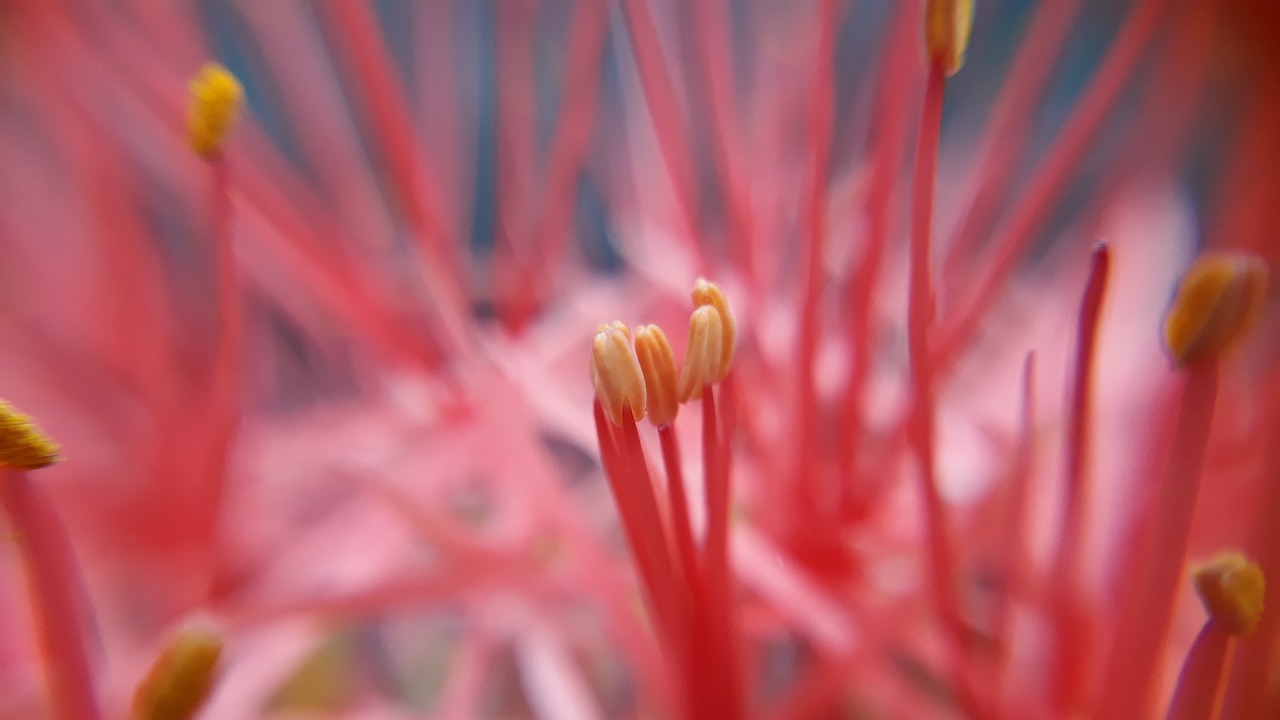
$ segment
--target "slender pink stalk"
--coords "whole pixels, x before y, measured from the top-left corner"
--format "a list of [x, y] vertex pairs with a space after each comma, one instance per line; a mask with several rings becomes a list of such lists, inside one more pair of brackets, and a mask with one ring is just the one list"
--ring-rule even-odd
[[1221, 623], [1209, 618], [1205, 623], [1189, 650], [1181, 671], [1166, 716], [1166, 720], [1208, 720], [1218, 718], [1221, 710], [1226, 670], [1230, 663], [1229, 653], [1233, 646], [1233, 636]]
[[802, 551], [816, 543], [820, 546], [831, 543], [838, 534], [837, 516], [819, 511], [815, 494], [821, 490], [814, 479], [824, 477], [813, 472], [813, 459], [822, 455], [823, 448], [816, 447], [818, 413], [817, 390], [814, 383], [814, 366], [820, 332], [819, 304], [826, 281], [822, 265], [825, 242], [827, 203], [827, 180], [834, 108], [834, 75], [835, 35], [838, 17], [836, 0], [821, 0], [817, 12], [818, 33], [814, 74], [810, 91], [807, 131], [808, 146], [807, 173], [802, 201], [799, 233], [803, 240], [804, 274], [802, 278], [802, 303], [800, 307], [798, 348], [796, 356], [794, 426], [796, 451], [790, 487], [794, 494], [789, 521], [793, 526], [787, 529]]
[[596, 123], [602, 57], [608, 32], [609, 6], [602, 0], [579, 0], [569, 29], [567, 54], [565, 60], [563, 98], [549, 150], [541, 199], [530, 235], [536, 249], [528, 260], [531, 266], [526, 272], [543, 272], [543, 285], [538, 286], [535, 301], [543, 301], [551, 294], [556, 275], [545, 268], [559, 266], [570, 237], [579, 177]]
[[1077, 595], [1081, 577], [1080, 563], [1084, 540], [1084, 510], [1088, 503], [1088, 468], [1090, 443], [1091, 401], [1099, 320], [1105, 297], [1109, 266], [1109, 249], [1104, 242], [1094, 247], [1078, 320], [1076, 353], [1068, 397], [1069, 416], [1066, 442], [1064, 482], [1065, 486], [1061, 533], [1052, 573], [1054, 587], [1051, 594], [1057, 606], [1058, 643], [1055, 676], [1055, 704], [1061, 712], [1077, 711], [1084, 700], [1087, 664], [1091, 639], [1087, 623], [1083, 622], [1081, 600]]
[[345, 54], [356, 74], [354, 86], [362, 94], [398, 199], [424, 255], [420, 268], [425, 277], [424, 287], [437, 298], [432, 308], [442, 340], [453, 353], [460, 354], [469, 344], [462, 327], [462, 315], [467, 311], [460, 283], [460, 262], [449, 223], [442, 217], [439, 202], [438, 183], [421, 161], [420, 149], [414, 141], [409, 110], [394, 85], [396, 72], [386, 47], [380, 40], [373, 8], [365, 3], [323, 2], [318, 7], [330, 16], [332, 31], [343, 42]]
[[1187, 369], [1165, 481], [1159, 489], [1149, 517], [1149, 526], [1131, 569], [1127, 591], [1117, 621], [1111, 653], [1103, 674], [1102, 706], [1097, 709], [1097, 718], [1120, 720], [1147, 716], [1153, 701], [1153, 691], [1172, 620], [1171, 616], [1181, 577], [1191, 522], [1198, 496], [1209, 431], [1217, 394], [1218, 370], [1216, 361], [1208, 360]]
[[983, 132], [974, 173], [969, 182], [963, 183], [967, 196], [962, 206], [966, 209], [950, 241], [942, 277], [960, 277], [973, 259], [1001, 201], [1007, 193], [1032, 127], [1032, 115], [1043, 92], [1049, 85], [1049, 80], [1081, 6], [1081, 0], [1055, 0], [1036, 4], [1033, 16], [1024, 34]]
[[698, 192], [689, 139], [681, 118], [681, 111], [669, 70], [663, 57], [659, 36], [648, 0], [623, 0], [622, 7], [639, 74], [643, 94], [649, 109], [661, 155], [669, 173], [680, 215], [690, 246], [698, 251], [703, 267], [707, 263], [701, 255], [700, 244], [692, 242], [697, 236], [698, 225]]
[[914, 94], [908, 91], [918, 58], [918, 49], [912, 41], [920, 28], [919, 9], [915, 3], [905, 3], [899, 7], [878, 82], [877, 109], [869, 185], [865, 200], [867, 227], [863, 253], [851, 278], [844, 289], [848, 336], [852, 354], [848, 379], [840, 406], [840, 437], [844, 439], [837, 456], [841, 487], [842, 521], [849, 522], [868, 510], [872, 489], [863, 485], [875, 481], [859, 472], [858, 443], [852, 439], [862, 438], [862, 409], [875, 354], [875, 337], [871, 330], [876, 295], [895, 201], [893, 187], [907, 147], [910, 105]]
[[672, 426], [661, 426], [658, 431], [666, 474], [673, 532], [682, 574], [693, 595], [695, 607], [705, 606], [703, 594], [699, 555], [694, 541], [687, 494], [680, 462], [680, 455], [677, 437]]
[[1085, 159], [1089, 147], [1100, 132], [1139, 62], [1146, 46], [1158, 25], [1169, 0], [1142, 0], [1132, 12], [1097, 72], [1014, 209], [1009, 220], [998, 229], [991, 243], [992, 250], [977, 266], [982, 269], [972, 287], [945, 322], [932, 360], [944, 367], [970, 339], [976, 326], [1007, 281], [1018, 260], [1048, 217], [1054, 205]]
[[[1005, 592], [1000, 594], [993, 612], [992, 626], [998, 654], [992, 676], [992, 687], [989, 695], [991, 705], [998, 709], [1001, 703], [1012, 643], [1012, 599], [1023, 594], [1031, 572], [1029, 555], [1027, 549], [1028, 510], [1033, 459], [1036, 446], [1036, 406], [1035, 401], [1036, 357], [1034, 352], [1028, 352], [1023, 366], [1018, 446], [1010, 473], [1010, 491], [1002, 546], [1003, 552], [999, 560]], [[994, 718], [1000, 716], [997, 710], [991, 713]]]
[[95, 684], [84, 642], [86, 635], [85, 613], [88, 609], [81, 593], [81, 582], [73, 551], [61, 520], [49, 500], [33, 483], [28, 473], [0, 468], [0, 501], [14, 531], [14, 538], [25, 567], [38, 643], [46, 665], [46, 682], [51, 704], [59, 720], [95, 720], [100, 717], [96, 696]]
[[744, 718], [744, 700], [740, 674], [741, 669], [736, 637], [738, 622], [729, 567], [729, 535], [730, 491], [727, 461], [727, 445], [719, 431], [714, 390], [710, 383], [704, 385], [702, 393], [702, 433], [707, 514], [705, 568], [708, 608], [703, 621], [711, 625], [709, 632], [712, 644], [710, 654], [718, 672], [711, 692], [718, 700], [724, 718]]
[[914, 169], [909, 279], [909, 297], [907, 331], [913, 403], [908, 431], [910, 445], [917, 460], [929, 557], [930, 579], [936, 609], [960, 651], [952, 656], [951, 675], [959, 701], [972, 715], [975, 706], [963, 657], [967, 631], [957, 605], [954, 556], [946, 516], [935, 473], [934, 404], [933, 371], [929, 361], [928, 337], [934, 309], [934, 299], [930, 276], [930, 245], [938, 144], [940, 139], [945, 73], [941, 64], [935, 61], [930, 67], [925, 94]]

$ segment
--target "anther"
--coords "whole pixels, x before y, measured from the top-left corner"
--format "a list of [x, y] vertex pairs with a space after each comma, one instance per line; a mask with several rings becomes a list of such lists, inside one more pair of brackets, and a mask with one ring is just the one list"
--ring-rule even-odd
[[1268, 279], [1267, 265], [1258, 257], [1241, 253], [1209, 252], [1198, 258], [1181, 281], [1172, 304], [1166, 315], [1164, 331], [1166, 347], [1180, 367], [1223, 357], [1239, 345], [1259, 319]]
[[1193, 583], [1209, 616], [1234, 635], [1247, 635], [1255, 629], [1260, 621], [1264, 603], [1265, 579], [1259, 566], [1238, 552], [1228, 552], [1220, 555], [1193, 570]]
[[599, 401], [612, 422], [619, 426], [622, 422], [623, 410], [629, 406], [634, 420], [639, 421], [645, 416], [646, 402], [646, 391], [645, 380], [631, 344], [631, 333], [625, 324], [615, 320], [612, 324], [599, 326], [594, 337], [590, 367], [591, 378]]
[[130, 720], [188, 720], [196, 715], [204, 704], [213, 686], [223, 645], [220, 637], [213, 629], [192, 626], [181, 630], [166, 646], [135, 693]]
[[217, 154], [242, 108], [244, 95], [242, 85], [228, 70], [220, 65], [211, 63], [205, 65], [189, 84], [190, 95], [186, 121], [189, 142], [192, 148], [204, 158]]
[[657, 325], [639, 326], [635, 332], [635, 350], [644, 379], [646, 391], [648, 418], [658, 427], [671, 425], [675, 421], [678, 411], [677, 380], [674, 355], [666, 336]]
[[724, 363], [723, 347], [724, 343], [723, 331], [724, 325], [719, 313], [713, 305], [704, 305], [695, 309], [690, 318], [690, 326], [685, 358], [679, 386], [679, 399], [681, 404], [701, 397], [703, 385], [718, 382], [728, 370]]
[[938, 64], [947, 76], [954, 75], [962, 67], [970, 36], [974, 11], [973, 0], [927, 0], [925, 11], [925, 28], [926, 44], [930, 62]]
[[0, 399], [0, 466], [18, 470], [29, 470], [41, 468], [51, 465], [60, 459], [58, 446], [34, 424], [30, 417], [22, 413]]
[[736, 347], [736, 324], [726, 296], [718, 286], [700, 277], [695, 283], [691, 296], [695, 308], [709, 305], [716, 309], [721, 326], [721, 343], [720, 366], [716, 380], [720, 380], [728, 373]]

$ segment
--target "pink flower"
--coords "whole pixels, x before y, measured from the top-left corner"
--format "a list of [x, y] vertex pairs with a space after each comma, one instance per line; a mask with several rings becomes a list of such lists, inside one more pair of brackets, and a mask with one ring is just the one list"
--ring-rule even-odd
[[[1280, 507], [1268, 430], [1280, 416], [1267, 268], [1277, 261], [1275, 10], [1261, 0], [1218, 5], [1137, 0], [1124, 12], [1069, 2], [978, 4], [953, 1], [877, 4], [567, 0], [369, 4], [336, 0], [205, 5], [20, 1], [5, 10], [0, 100], [0, 234], [6, 250], [0, 293], [0, 391], [60, 443], [66, 460], [45, 470], [11, 462], [1, 422], [0, 717], [387, 717], [690, 718], [1275, 716], [1277, 621], [1263, 601], [1262, 578], [1280, 576], [1273, 520]], [[636, 423], [642, 403], [657, 411], [655, 429]], [[248, 109], [233, 123], [241, 84]]]

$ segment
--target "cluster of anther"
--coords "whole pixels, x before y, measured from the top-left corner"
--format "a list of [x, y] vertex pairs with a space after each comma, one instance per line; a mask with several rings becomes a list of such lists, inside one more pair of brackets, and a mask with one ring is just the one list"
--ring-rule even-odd
[[731, 365], [736, 339], [735, 323], [726, 297], [719, 287], [703, 279], [698, 279], [691, 294], [694, 309], [691, 315], [685, 358], [681, 371], [677, 373], [673, 351], [663, 331], [656, 324], [637, 327], [633, 338], [628, 326], [619, 321], [597, 327], [593, 342], [590, 371], [597, 397], [612, 423], [621, 424], [628, 409], [633, 420], [639, 421], [647, 414], [656, 427], [668, 426], [675, 421], [679, 405], [701, 397], [703, 386], [719, 382], [726, 376]]

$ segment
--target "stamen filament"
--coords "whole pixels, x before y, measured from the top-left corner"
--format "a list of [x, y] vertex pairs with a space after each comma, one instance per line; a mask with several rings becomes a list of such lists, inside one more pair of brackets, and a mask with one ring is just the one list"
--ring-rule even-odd
[[83, 615], [85, 609], [81, 594], [82, 583], [66, 530], [48, 498], [36, 488], [26, 472], [9, 468], [0, 468], [0, 505], [9, 519], [26, 574], [37, 641], [45, 663], [47, 691], [56, 717], [62, 720], [95, 720], [100, 717], [93, 676], [83, 640], [86, 636]]
[[1058, 709], [1068, 714], [1079, 707], [1083, 699], [1088, 650], [1092, 640], [1077, 594], [1080, 583], [1080, 561], [1084, 540], [1084, 510], [1088, 501], [1089, 429], [1091, 425], [1091, 400], [1098, 326], [1106, 290], [1109, 267], [1109, 248], [1101, 242], [1093, 250], [1088, 279], [1083, 296], [1078, 324], [1076, 356], [1068, 398], [1069, 416], [1066, 444], [1065, 490], [1061, 532], [1053, 573], [1054, 589], [1052, 593], [1057, 609], [1058, 652], [1056, 662], [1054, 700]]
[[1118, 720], [1147, 716], [1152, 700], [1152, 690], [1167, 637], [1187, 545], [1190, 526], [1198, 494], [1218, 385], [1217, 362], [1208, 361], [1187, 370], [1166, 478], [1153, 504], [1144, 540], [1140, 546], [1119, 617], [1110, 657], [1103, 675], [1104, 685], [1098, 697], [1108, 699], [1098, 710], [1098, 718]]

